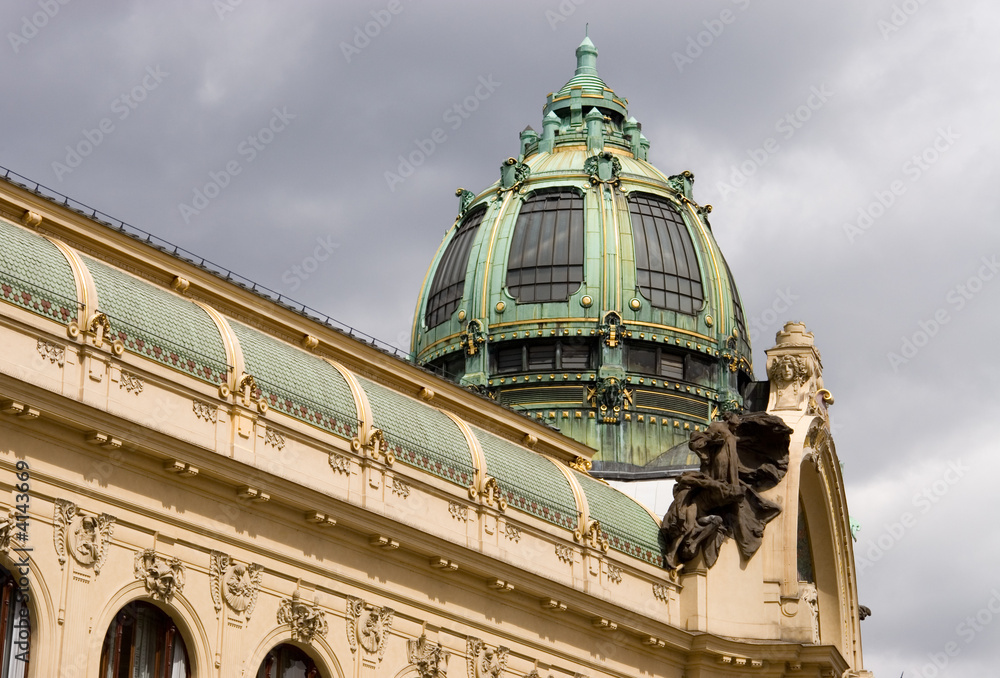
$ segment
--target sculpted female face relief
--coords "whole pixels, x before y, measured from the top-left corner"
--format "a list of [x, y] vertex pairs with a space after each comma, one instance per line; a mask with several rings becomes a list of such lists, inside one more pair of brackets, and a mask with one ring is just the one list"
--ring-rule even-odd
[[809, 371], [805, 362], [800, 357], [785, 355], [776, 359], [769, 370], [769, 374], [776, 387], [776, 396], [775, 409], [799, 409], [807, 389], [803, 388], [809, 377]]

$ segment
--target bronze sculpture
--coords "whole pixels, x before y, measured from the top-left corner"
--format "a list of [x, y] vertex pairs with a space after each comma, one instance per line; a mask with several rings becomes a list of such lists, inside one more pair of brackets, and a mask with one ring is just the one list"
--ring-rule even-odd
[[792, 430], [778, 417], [762, 413], [741, 414], [727, 413], [704, 431], [692, 434], [689, 447], [701, 459], [700, 470], [684, 473], [675, 482], [674, 499], [663, 520], [660, 534], [666, 566], [676, 570], [702, 552], [706, 567], [712, 567], [717, 560], [722, 543], [728, 537], [734, 538], [743, 559], [749, 559], [760, 547], [765, 525], [780, 513], [780, 507], [758, 494], [775, 486], [787, 471], [789, 441]]

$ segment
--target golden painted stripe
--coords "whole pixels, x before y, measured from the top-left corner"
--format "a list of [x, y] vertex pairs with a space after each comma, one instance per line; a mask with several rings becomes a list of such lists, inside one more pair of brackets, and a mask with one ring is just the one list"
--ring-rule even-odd
[[589, 517], [589, 504], [584, 491], [578, 481], [573, 475], [573, 472], [565, 465], [549, 457], [545, 457], [565, 476], [569, 484], [575, 500], [578, 512], [578, 526], [576, 532], [581, 535], [586, 532], [586, 527]]
[[77, 308], [77, 323], [82, 329], [87, 326], [88, 315], [93, 308], [96, 312], [98, 300], [96, 286], [88, 269], [77, 252], [64, 243], [52, 237], [42, 235], [48, 240], [65, 256], [72, 271], [79, 301], [83, 308]]
[[488, 471], [486, 459], [480, 443], [468, 424], [452, 413], [444, 410], [438, 410], [454, 421], [465, 437], [476, 473], [473, 483], [477, 492], [482, 492], [485, 485]]
[[631, 321], [626, 325], [636, 325], [675, 332], [691, 336], [702, 339], [713, 344], [715, 344], [717, 340], [715, 338], [711, 337], [691, 331], [679, 328], [652, 323], [637, 321]]
[[494, 222], [490, 235], [488, 253], [484, 269], [483, 278], [482, 302], [481, 307], [473, 317], [489, 318], [488, 302], [489, 290], [488, 284], [494, 247], [496, 240], [496, 234], [501, 221], [506, 213], [506, 208], [514, 192], [509, 190], [505, 195]]
[[722, 288], [722, 281], [719, 266], [715, 254], [712, 241], [710, 240], [705, 227], [692, 207], [692, 203], [688, 201], [685, 204], [695, 223], [699, 228], [705, 247], [709, 254], [713, 267], [715, 271], [719, 304], [718, 303], [719, 317], [718, 319], [720, 335], [724, 337], [728, 335], [726, 324], [726, 314], [724, 311], [724, 300]]
[[427, 351], [441, 343], [450, 341], [460, 336], [463, 333], [455, 333], [443, 338], [438, 340], [431, 344], [425, 347], [421, 350], [420, 355], [424, 355]]
[[231, 365], [233, 370], [232, 381], [229, 385], [234, 391], [245, 371], [245, 365], [242, 350], [237, 337], [224, 317], [212, 307], [203, 302], [185, 297], [198, 306], [211, 318], [218, 328], [227, 358], [227, 362]]
[[374, 426], [374, 416], [366, 393], [355, 375], [338, 363], [328, 358], [320, 356], [324, 360], [338, 371], [348, 384], [354, 399], [359, 423], [358, 437], [364, 441], [368, 431]]

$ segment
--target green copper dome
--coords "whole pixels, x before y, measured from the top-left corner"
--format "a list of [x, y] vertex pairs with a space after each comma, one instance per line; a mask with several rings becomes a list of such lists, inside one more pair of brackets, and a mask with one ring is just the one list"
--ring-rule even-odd
[[698, 463], [685, 445], [692, 431], [703, 430], [720, 411], [742, 408], [744, 391], [752, 380], [751, 352], [738, 293], [707, 218], [711, 208], [694, 202], [692, 173], [664, 174], [647, 161], [649, 145], [638, 121], [628, 116], [627, 103], [600, 79], [596, 66], [597, 49], [587, 37], [576, 51], [577, 71], [561, 90], [546, 97], [541, 136], [529, 127], [521, 133], [519, 154], [502, 162], [499, 181], [478, 194], [459, 188], [459, 214], [432, 263], [421, 290], [414, 318], [412, 349], [417, 361], [596, 448], [594, 472], [607, 477], [668, 476]]

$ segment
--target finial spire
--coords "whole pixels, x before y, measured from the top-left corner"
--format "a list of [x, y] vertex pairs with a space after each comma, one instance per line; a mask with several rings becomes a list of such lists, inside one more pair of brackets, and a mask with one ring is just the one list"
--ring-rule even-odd
[[576, 74], [597, 75], [596, 63], [596, 59], [598, 55], [598, 50], [589, 38], [589, 22], [586, 29], [585, 37], [576, 50], [577, 63]]

